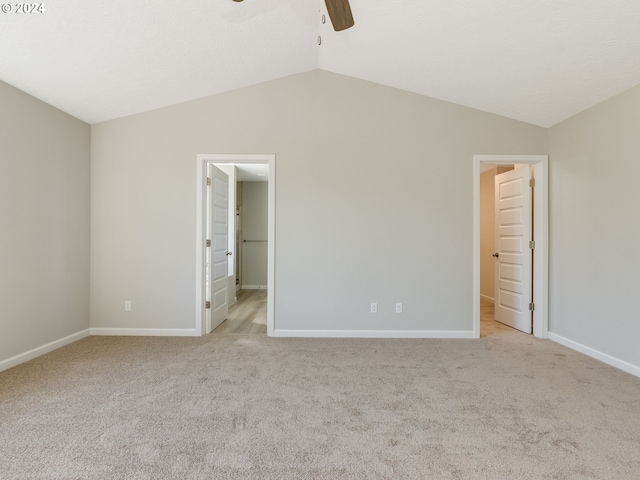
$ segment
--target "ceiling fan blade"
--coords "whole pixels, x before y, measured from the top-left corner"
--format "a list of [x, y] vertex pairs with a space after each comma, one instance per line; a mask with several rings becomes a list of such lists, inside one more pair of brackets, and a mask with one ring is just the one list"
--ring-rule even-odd
[[347, 29], [354, 25], [354, 21], [348, 0], [324, 0], [335, 31], [339, 31]]

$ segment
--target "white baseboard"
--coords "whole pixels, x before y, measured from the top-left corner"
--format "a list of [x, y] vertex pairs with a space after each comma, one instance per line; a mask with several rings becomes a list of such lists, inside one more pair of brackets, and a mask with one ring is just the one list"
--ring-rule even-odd
[[263, 289], [267, 289], [267, 285], [243, 285], [242, 284], [241, 289], [249, 290], [248, 289], [252, 290]]
[[173, 336], [178, 337], [201, 336], [195, 329], [167, 329], [145, 328], [90, 328], [90, 335], [101, 336]]
[[634, 365], [618, 358], [594, 349], [549, 331], [547, 338], [563, 345], [609, 365], [620, 369], [635, 376], [640, 377], [640, 366]]
[[275, 329], [273, 337], [306, 337], [329, 338], [435, 338], [443, 339], [446, 338], [456, 339], [465, 338], [475, 338], [473, 331], [445, 331], [407, 330], [303, 330]]
[[76, 333], [28, 351], [5, 360], [0, 361], [0, 372], [21, 364], [45, 354], [89, 336], [91, 331], [87, 329]]
[[486, 295], [482, 295], [481, 293], [480, 298], [493, 304], [495, 304], [495, 299]]

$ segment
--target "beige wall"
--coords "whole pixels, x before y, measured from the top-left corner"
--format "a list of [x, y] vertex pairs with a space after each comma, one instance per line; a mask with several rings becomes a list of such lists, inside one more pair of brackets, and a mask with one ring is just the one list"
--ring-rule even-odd
[[[243, 240], [267, 240], [268, 236], [268, 182], [242, 182], [242, 222]], [[243, 288], [250, 287], [267, 287], [267, 242], [249, 242], [243, 243], [242, 260], [242, 282]]]
[[480, 179], [480, 293], [483, 298], [491, 301], [495, 301], [495, 270], [496, 260], [492, 255], [496, 252], [495, 243], [495, 175], [514, 169], [512, 166], [502, 166], [500, 167], [495, 167], [481, 174]]
[[494, 179], [497, 172], [497, 168], [493, 168], [481, 174], [480, 179], [480, 293], [482, 297], [488, 300], [494, 301], [495, 297], [495, 284], [494, 280], [495, 270], [495, 258], [491, 256], [495, 251], [495, 234]]
[[640, 222], [638, 211], [640, 204], [640, 85], [551, 128], [549, 133], [550, 159], [550, 295], [549, 313], [550, 331], [573, 342], [633, 364], [640, 372], [640, 318], [637, 301], [640, 290]]
[[[337, 330], [472, 331], [472, 155], [477, 154], [520, 154], [547, 153], [547, 130], [487, 113], [328, 72], [315, 71], [92, 126], [92, 250], [91, 319], [93, 327], [164, 328], [193, 328], [195, 315], [195, 159], [197, 153], [274, 153], [276, 157], [276, 255], [275, 284], [276, 330]], [[125, 314], [121, 304], [126, 297], [134, 301], [134, 311]], [[392, 312], [396, 300], [405, 303], [402, 316]], [[379, 303], [378, 315], [368, 313], [371, 300]]]
[[89, 329], [89, 169], [90, 129], [88, 125], [0, 81], [0, 210], [0, 369], [11, 364], [7, 359]]

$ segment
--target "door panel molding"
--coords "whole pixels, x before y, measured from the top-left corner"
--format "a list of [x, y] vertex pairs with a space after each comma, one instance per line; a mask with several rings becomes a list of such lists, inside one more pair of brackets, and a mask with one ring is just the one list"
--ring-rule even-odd
[[535, 253], [533, 262], [534, 276], [534, 291], [533, 334], [538, 338], [548, 338], [548, 179], [548, 155], [474, 155], [472, 159], [473, 163], [473, 286], [472, 290], [473, 298], [473, 330], [475, 339], [480, 337], [480, 172], [481, 164], [509, 165], [514, 164], [527, 164], [531, 165], [536, 182], [533, 204]]
[[532, 286], [532, 258], [529, 244], [532, 232], [532, 195], [530, 183], [531, 176], [530, 165], [519, 165], [512, 170], [494, 176], [494, 198], [495, 266], [494, 284], [495, 308], [494, 319], [526, 333], [532, 333], [532, 313], [529, 308]]
[[228, 240], [230, 227], [229, 222], [229, 176], [213, 164], [208, 163], [208, 178], [212, 179], [212, 185], [207, 187], [210, 191], [209, 208], [208, 238], [212, 240], [212, 245], [208, 247], [209, 269], [207, 294], [212, 306], [207, 311], [205, 334], [209, 333], [227, 319], [229, 304], [228, 300], [229, 294], [228, 288], [229, 256]]

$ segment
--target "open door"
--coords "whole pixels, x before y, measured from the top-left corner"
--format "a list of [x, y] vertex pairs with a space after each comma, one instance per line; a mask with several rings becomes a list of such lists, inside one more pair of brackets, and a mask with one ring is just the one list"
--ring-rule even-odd
[[207, 274], [207, 296], [210, 303], [206, 318], [206, 334], [210, 333], [228, 317], [228, 264], [230, 252], [228, 250], [228, 208], [229, 201], [228, 197], [229, 185], [228, 175], [213, 165], [209, 165], [208, 172], [210, 195], [208, 195], [209, 202], [208, 211], [207, 259], [209, 268]]
[[532, 333], [532, 285], [532, 192], [530, 166], [525, 165], [495, 176], [495, 229], [496, 249], [494, 255], [496, 259], [495, 278], [495, 320], [527, 333]]
[[[274, 154], [196, 154], [196, 209], [196, 244], [195, 257], [196, 273], [195, 312], [195, 331], [199, 335], [209, 332], [228, 315], [229, 302], [233, 293], [233, 284], [229, 285], [228, 275], [224, 283], [220, 282], [222, 273], [227, 271], [227, 261], [232, 261], [233, 255], [227, 255], [228, 245], [216, 246], [215, 260], [213, 256], [213, 224], [210, 213], [212, 202], [221, 200], [212, 198], [213, 188], [225, 182], [230, 189], [230, 178], [214, 174], [210, 166], [214, 164], [229, 164], [242, 165], [246, 164], [267, 165], [269, 177], [268, 184], [268, 228], [267, 235], [268, 255], [267, 330], [267, 335], [275, 337], [275, 227], [276, 159]], [[224, 235], [230, 222], [226, 219], [227, 223], [220, 233]], [[224, 221], [225, 214], [218, 212], [220, 222]], [[216, 275], [213, 272], [214, 262], [218, 263]], [[226, 202], [219, 204], [220, 208], [228, 208]], [[207, 187], [206, 178], [211, 178], [211, 185]], [[216, 310], [216, 318], [212, 319], [212, 310]], [[211, 240], [211, 247], [206, 246], [207, 240]], [[206, 308], [206, 301], [210, 302], [210, 308]], [[223, 251], [227, 260], [221, 259]], [[226, 197], [231, 197], [227, 191]], [[220, 268], [220, 261], [224, 267]], [[220, 306], [218, 302], [225, 303]], [[217, 241], [222, 241], [218, 236]], [[225, 243], [229, 240], [226, 236]]]

